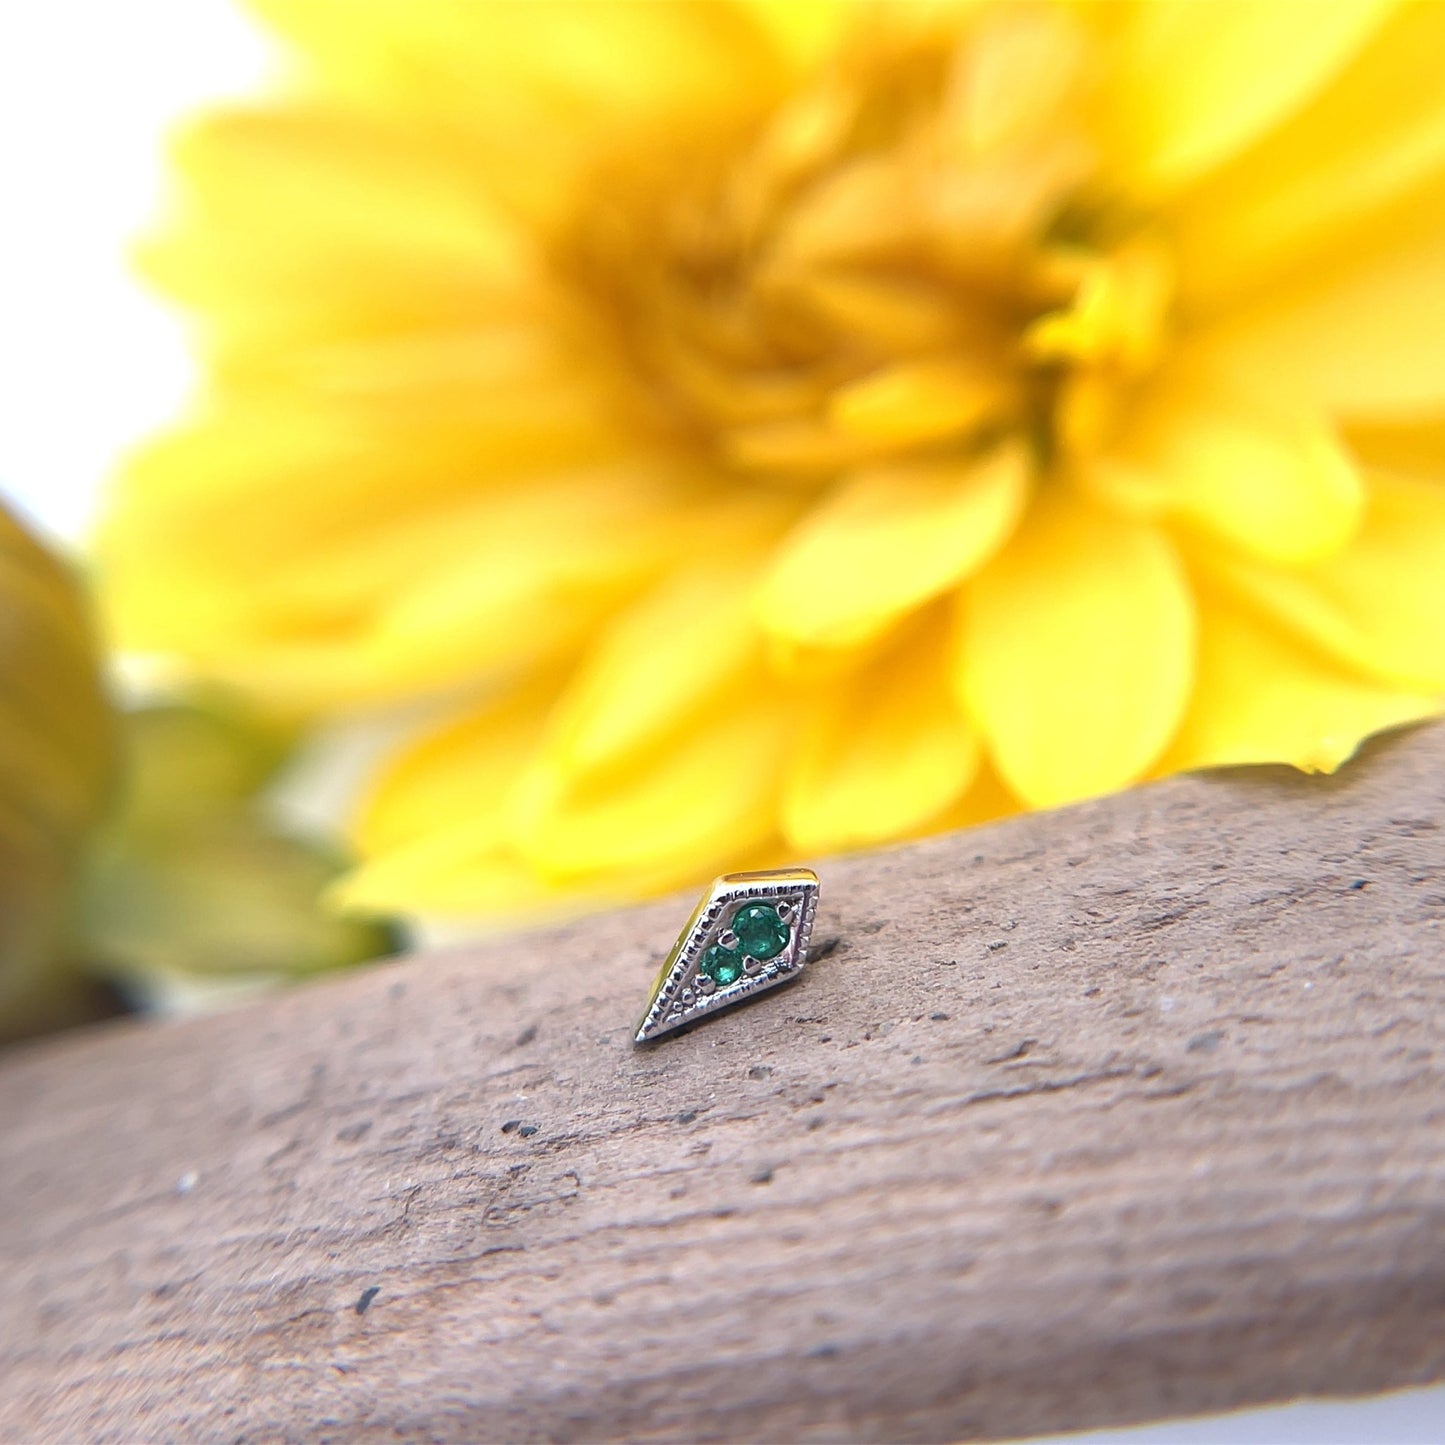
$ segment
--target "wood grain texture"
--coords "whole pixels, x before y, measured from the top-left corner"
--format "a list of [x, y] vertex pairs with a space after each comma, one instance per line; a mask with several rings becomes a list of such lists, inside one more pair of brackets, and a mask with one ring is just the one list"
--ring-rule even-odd
[[1194, 778], [874, 856], [826, 863], [814, 948], [833, 949], [796, 983], [646, 1051], [628, 1047], [630, 1027], [691, 898], [547, 933], [380, 966], [203, 1021], [103, 1028], [8, 1055], [0, 1072], [0, 1439], [30, 1440], [962, 1439], [1130, 1421], [1313, 1393], [1362, 1392], [1445, 1377], [1445, 1096], [1442, 1092], [1445, 726], [1387, 739], [1335, 780], [1266, 771]]

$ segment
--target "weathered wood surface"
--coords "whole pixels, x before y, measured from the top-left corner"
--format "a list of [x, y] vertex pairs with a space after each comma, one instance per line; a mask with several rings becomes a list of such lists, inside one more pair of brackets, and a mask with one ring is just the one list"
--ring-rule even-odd
[[1442, 1090], [1445, 727], [1385, 740], [1340, 779], [1311, 781], [1274, 771], [1191, 779], [870, 858], [826, 864], [815, 944], [837, 943], [798, 983], [645, 1052], [629, 1048], [630, 1026], [690, 898], [516, 941], [411, 960], [324, 983], [229, 1015], [167, 1026], [119, 1025], [11, 1054], [0, 1071], [0, 1439], [32, 1440], [962, 1439], [1129, 1421], [1312, 1393], [1359, 1392], [1445, 1377], [1445, 1094]]

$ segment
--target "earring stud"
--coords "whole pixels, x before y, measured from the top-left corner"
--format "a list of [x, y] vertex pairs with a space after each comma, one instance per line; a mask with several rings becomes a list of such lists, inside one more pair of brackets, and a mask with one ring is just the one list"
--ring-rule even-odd
[[804, 968], [819, 890], [817, 874], [803, 867], [729, 874], [715, 880], [679, 936], [657, 976], [635, 1034], [635, 1044], [652, 1041], [676, 1029], [799, 976]]

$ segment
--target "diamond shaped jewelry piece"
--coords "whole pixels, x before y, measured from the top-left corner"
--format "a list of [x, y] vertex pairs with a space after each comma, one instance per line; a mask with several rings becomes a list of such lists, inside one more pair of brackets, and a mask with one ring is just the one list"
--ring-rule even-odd
[[679, 936], [657, 976], [633, 1041], [638, 1044], [654, 1040], [673, 1030], [799, 976], [803, 970], [819, 891], [819, 879], [810, 869], [800, 868], [729, 874], [716, 879]]

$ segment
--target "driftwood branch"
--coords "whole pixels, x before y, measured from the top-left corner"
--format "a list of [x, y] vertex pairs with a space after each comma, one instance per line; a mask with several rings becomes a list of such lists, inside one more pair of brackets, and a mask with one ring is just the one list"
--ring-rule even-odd
[[378, 967], [204, 1021], [114, 1026], [12, 1053], [0, 1068], [0, 1430], [4, 1440], [959, 1439], [1128, 1421], [1316, 1393], [1361, 1392], [1445, 1377], [1445, 969], [1445, 726], [1387, 739], [1335, 780], [1264, 771], [1190, 779], [881, 855], [826, 864], [814, 946], [827, 953], [796, 983], [646, 1052], [628, 1047], [633, 1017], [692, 899], [614, 915], [560, 931]]

